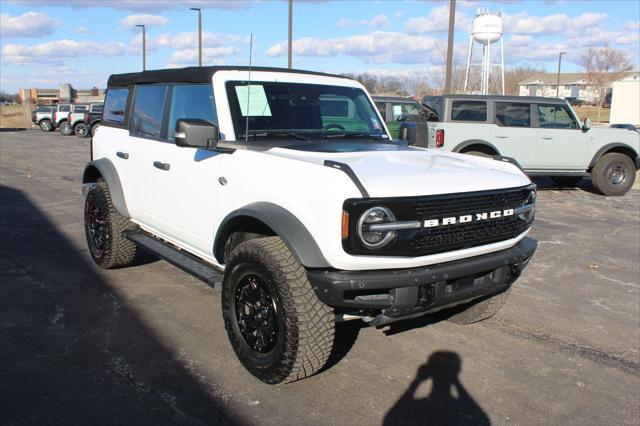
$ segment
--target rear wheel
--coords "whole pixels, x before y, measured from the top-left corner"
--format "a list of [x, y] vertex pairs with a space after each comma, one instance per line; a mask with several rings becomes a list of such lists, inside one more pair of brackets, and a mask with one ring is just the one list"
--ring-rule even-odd
[[608, 153], [600, 158], [591, 172], [593, 185], [601, 193], [608, 196], [620, 196], [626, 194], [633, 185], [635, 180], [636, 170], [633, 161], [626, 155], [619, 153]]
[[54, 129], [53, 124], [50, 120], [45, 119], [45, 120], [40, 121], [39, 126], [40, 127], [42, 131], [47, 132], [51, 131]]
[[552, 179], [558, 186], [563, 187], [575, 187], [582, 180], [582, 176], [553, 176]]
[[76, 136], [83, 138], [88, 136], [89, 134], [89, 129], [86, 123], [77, 123], [74, 127], [73, 129]]
[[464, 152], [463, 151], [464, 154], [476, 156], [489, 158], [493, 158], [494, 154], [484, 151], [472, 150]]
[[295, 259], [279, 237], [268, 237], [250, 240], [239, 244], [230, 254], [225, 270], [222, 293], [222, 306], [225, 325], [231, 345], [242, 364], [252, 374], [264, 382], [270, 384], [300, 380], [317, 372], [326, 364], [332, 349], [335, 329], [335, 317], [332, 309], [318, 300], [307, 278], [305, 269]]
[[136, 245], [123, 236], [123, 232], [133, 228], [129, 220], [118, 213], [112, 203], [107, 184], [101, 181], [91, 186], [85, 199], [84, 218], [86, 238], [90, 253], [96, 264], [103, 268], [107, 269], [125, 266], [132, 262], [136, 252]]

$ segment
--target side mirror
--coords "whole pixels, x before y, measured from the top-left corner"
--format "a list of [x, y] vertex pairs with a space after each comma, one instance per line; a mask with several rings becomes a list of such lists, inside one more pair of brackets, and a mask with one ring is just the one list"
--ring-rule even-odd
[[422, 122], [408, 121], [401, 124], [399, 130], [399, 139], [403, 139], [406, 140], [409, 146], [414, 146], [426, 148], [428, 147], [428, 141], [427, 136], [428, 130], [428, 126], [426, 121]]
[[588, 131], [592, 127], [591, 122], [589, 118], [585, 118], [582, 126], [582, 130], [584, 131]]
[[202, 119], [180, 119], [176, 121], [175, 134], [175, 142], [178, 147], [190, 147], [207, 149], [211, 148], [215, 148], [219, 137], [219, 131], [218, 127]]

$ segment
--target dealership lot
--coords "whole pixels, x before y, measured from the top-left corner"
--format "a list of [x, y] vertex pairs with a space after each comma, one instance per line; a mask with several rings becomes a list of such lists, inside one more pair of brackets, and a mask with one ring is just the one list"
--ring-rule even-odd
[[357, 327], [357, 323], [343, 324], [335, 365], [315, 377], [291, 385], [269, 386], [257, 381], [237, 362], [223, 329], [219, 294], [196, 279], [151, 256], [141, 256], [133, 268], [105, 271], [95, 268], [87, 252], [82, 225], [81, 171], [89, 155], [89, 140], [30, 130], [0, 133], [0, 172], [1, 410], [7, 423], [30, 421], [48, 422], [155, 423], [382, 424], [444, 422], [471, 423], [615, 424], [640, 423], [640, 191], [634, 190], [619, 199], [594, 194], [586, 178], [579, 189], [555, 190], [549, 180], [541, 180], [534, 237], [540, 244], [532, 264], [516, 284], [509, 302], [494, 319], [470, 326], [459, 326], [433, 317], [406, 322], [381, 330]]

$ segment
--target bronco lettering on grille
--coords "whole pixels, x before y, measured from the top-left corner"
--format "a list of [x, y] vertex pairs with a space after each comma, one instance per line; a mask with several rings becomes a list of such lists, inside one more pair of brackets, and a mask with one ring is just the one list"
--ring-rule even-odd
[[455, 217], [445, 217], [441, 219], [429, 219], [424, 221], [424, 227], [426, 228], [450, 225], [458, 223], [465, 223], [481, 221], [498, 218], [512, 216], [514, 215], [514, 209], [505, 209], [507, 210], [477, 213], [474, 215], [466, 215]]

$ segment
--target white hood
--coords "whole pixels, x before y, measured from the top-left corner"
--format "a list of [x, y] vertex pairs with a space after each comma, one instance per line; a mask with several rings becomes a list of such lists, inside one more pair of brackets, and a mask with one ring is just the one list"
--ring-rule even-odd
[[383, 197], [429, 195], [477, 191], [517, 187], [529, 184], [530, 180], [520, 169], [511, 164], [491, 159], [428, 149], [411, 149], [404, 151], [376, 151], [337, 153], [308, 152], [281, 148], [275, 148], [268, 151], [268, 154], [320, 164], [326, 160], [330, 160], [348, 164], [362, 183], [371, 197]]

